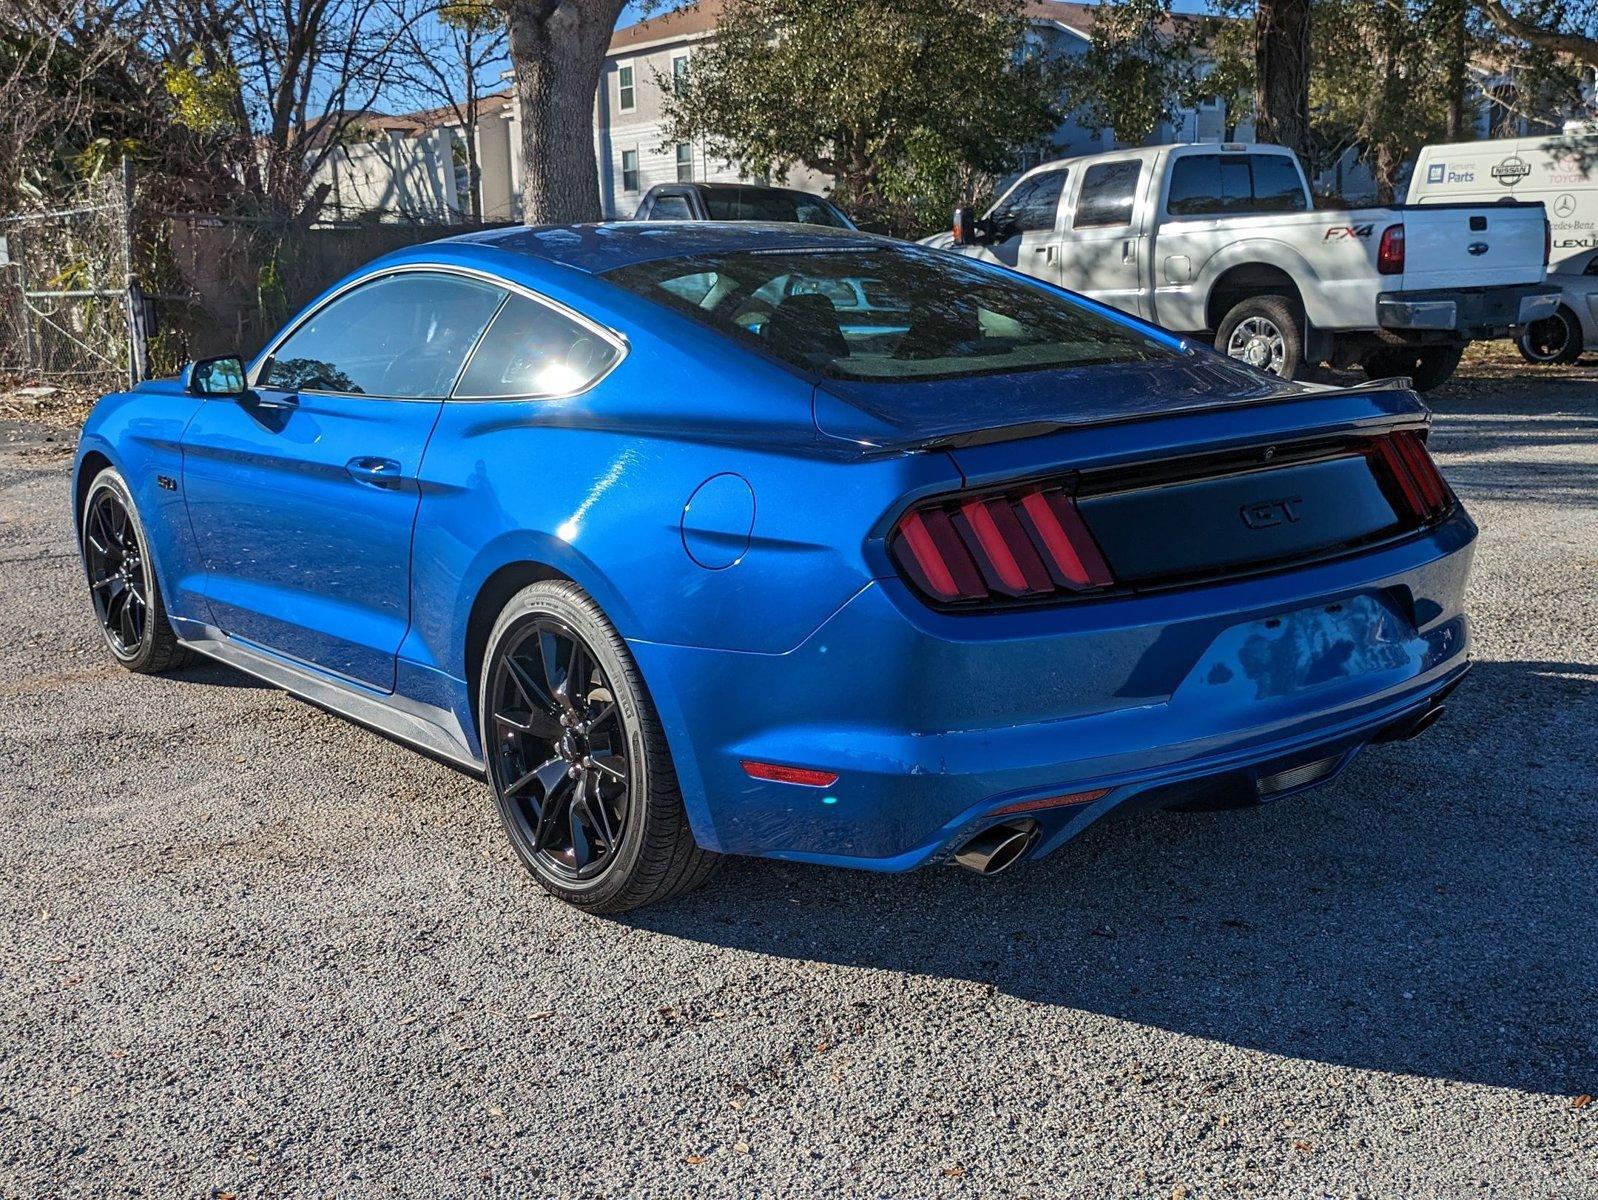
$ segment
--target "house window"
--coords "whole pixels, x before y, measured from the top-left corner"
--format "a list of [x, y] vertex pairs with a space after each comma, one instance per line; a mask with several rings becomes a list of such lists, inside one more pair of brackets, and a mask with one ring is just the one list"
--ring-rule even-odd
[[676, 177], [679, 182], [685, 182], [692, 181], [694, 177], [693, 149], [691, 143], [678, 143], [675, 148], [676, 154]]
[[622, 165], [622, 182], [623, 190], [629, 192], [636, 192], [640, 189], [639, 157], [637, 149], [623, 150], [621, 157]]
[[685, 96], [687, 89], [688, 56], [684, 54], [672, 57], [672, 85], [674, 95], [678, 97]]
[[635, 72], [633, 65], [629, 64], [618, 67], [618, 106], [620, 111], [627, 112], [633, 111], [636, 107]]

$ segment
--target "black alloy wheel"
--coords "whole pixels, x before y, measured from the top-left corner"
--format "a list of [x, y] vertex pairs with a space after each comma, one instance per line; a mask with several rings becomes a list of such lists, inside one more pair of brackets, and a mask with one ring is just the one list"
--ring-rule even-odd
[[149, 618], [147, 566], [132, 519], [123, 500], [113, 488], [102, 488], [91, 498], [84, 521], [84, 555], [96, 614], [115, 653], [126, 658], [135, 655], [142, 645]]
[[1568, 307], [1561, 305], [1552, 316], [1528, 324], [1517, 339], [1517, 347], [1525, 360], [1536, 365], [1568, 365], [1579, 359], [1583, 349], [1583, 336], [1579, 320]]
[[142, 524], [124, 480], [113, 468], [105, 468], [90, 484], [80, 517], [81, 554], [93, 608], [108, 647], [122, 666], [137, 673], [155, 673], [187, 665], [193, 654], [178, 639], [169, 622]]
[[523, 626], [498, 657], [489, 690], [494, 738], [490, 762], [497, 790], [518, 833], [542, 867], [557, 876], [586, 881], [604, 872], [616, 856], [627, 827], [631, 778], [626, 729], [611, 683], [591, 650], [573, 630], [553, 617], [538, 617]]
[[699, 846], [690, 825], [664, 731], [629, 647], [593, 599], [570, 581], [550, 579], [530, 584], [510, 598], [487, 636], [478, 691], [478, 726], [490, 782], [512, 847], [544, 890], [587, 912], [613, 913], [665, 900], [696, 888], [712, 875], [720, 856]]

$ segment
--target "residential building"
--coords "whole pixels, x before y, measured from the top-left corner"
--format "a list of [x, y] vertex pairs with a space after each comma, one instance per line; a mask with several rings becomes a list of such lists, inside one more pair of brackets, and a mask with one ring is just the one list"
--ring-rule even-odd
[[[681, 86], [693, 55], [713, 37], [726, 0], [702, 0], [614, 32], [596, 99], [594, 133], [602, 207], [607, 218], [631, 218], [643, 194], [657, 183], [685, 180], [720, 182], [771, 182], [814, 191], [828, 191], [831, 179], [800, 167], [775, 180], [750, 180], [699, 142], [669, 142], [664, 125], [664, 103], [670, 89]], [[402, 124], [383, 133], [391, 142], [445, 131], [456, 140], [453, 156], [458, 183], [452, 196], [446, 184], [418, 197], [411, 190], [424, 179], [439, 180], [437, 148], [429, 151], [429, 173], [410, 168], [407, 156], [389, 145], [377, 152], [352, 148], [349, 162], [331, 160], [324, 172], [341, 180], [336, 191], [374, 209], [399, 215], [443, 208], [456, 220], [467, 210], [463, 148], [464, 131], [453, 109], [445, 108], [388, 119]], [[479, 103], [477, 138], [485, 219], [519, 220], [521, 209], [520, 132], [517, 100], [508, 88], [485, 97]], [[1080, 55], [1089, 46], [1096, 5], [1060, 0], [1027, 0], [1028, 39], [1038, 51], [1053, 55]], [[1251, 122], [1231, 126], [1224, 104], [1217, 102], [1185, 110], [1158, 130], [1149, 142], [1251, 140]], [[1070, 116], [1032, 159], [1096, 152], [1120, 145], [1109, 133], [1089, 130]], [[394, 162], [395, 179], [383, 178], [384, 161]]]

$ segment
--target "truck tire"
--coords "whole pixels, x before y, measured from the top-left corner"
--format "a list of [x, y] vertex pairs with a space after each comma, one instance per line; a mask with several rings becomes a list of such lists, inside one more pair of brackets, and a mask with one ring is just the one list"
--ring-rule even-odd
[[1569, 365], [1579, 358], [1584, 348], [1582, 328], [1576, 314], [1567, 306], [1561, 305], [1551, 317], [1533, 322], [1525, 328], [1517, 339], [1517, 347], [1525, 360], [1536, 365]]
[[1229, 310], [1218, 328], [1214, 344], [1221, 352], [1284, 380], [1292, 380], [1300, 374], [1303, 366], [1304, 342], [1303, 320], [1295, 305], [1284, 296], [1263, 295], [1243, 300]]
[[1415, 391], [1426, 392], [1440, 386], [1452, 376], [1460, 361], [1464, 349], [1464, 345], [1451, 345], [1407, 348], [1389, 348], [1375, 351], [1364, 360], [1362, 366], [1372, 380], [1407, 375]]

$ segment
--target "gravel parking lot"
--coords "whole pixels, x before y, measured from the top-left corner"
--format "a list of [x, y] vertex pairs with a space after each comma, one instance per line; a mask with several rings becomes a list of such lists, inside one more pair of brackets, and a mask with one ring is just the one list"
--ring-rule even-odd
[[1534, 370], [1475, 354], [1467, 378], [1435, 394], [1442, 465], [1483, 526], [1473, 592], [1478, 666], [1442, 723], [1420, 741], [1371, 750], [1334, 785], [1262, 810], [1115, 819], [1048, 860], [992, 881], [949, 870], [894, 877], [735, 860], [709, 888], [673, 906], [608, 920], [583, 916], [546, 897], [511, 857], [484, 785], [217, 665], [151, 680], [116, 670], [91, 624], [65, 503], [71, 435], [13, 422], [0, 438], [0, 1195], [11, 1196], [675, 1196], [1598, 1197], [1598, 1007], [1598, 372]]

